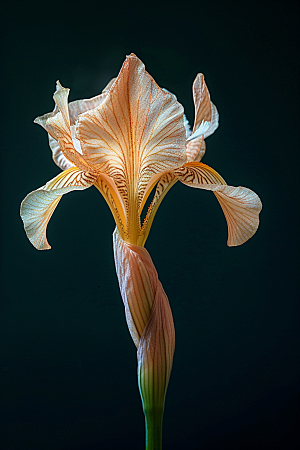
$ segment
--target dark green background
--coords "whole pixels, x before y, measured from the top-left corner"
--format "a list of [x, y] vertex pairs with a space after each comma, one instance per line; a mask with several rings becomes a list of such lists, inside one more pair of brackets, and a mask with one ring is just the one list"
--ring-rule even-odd
[[178, 183], [166, 197], [155, 219], [147, 245], [171, 304], [176, 328], [176, 349], [173, 370], [167, 394], [164, 424], [164, 450], [263, 449], [273, 448], [292, 449], [297, 448], [297, 427], [299, 419], [299, 174], [299, 74], [297, 70], [297, 31], [299, 27], [295, 2], [148, 2], [10, 2], [2, 8], [2, 40], [1, 131], [1, 219], [2, 231], [1, 254], [2, 294], [1, 298], [2, 436], [5, 450], [55, 450], [144, 449], [144, 425], [136, 378], [136, 352], [127, 329], [113, 262], [112, 245], [113, 219], [102, 197], [94, 188], [64, 196], [47, 229], [52, 251], [38, 252], [27, 241], [19, 215], [19, 204], [27, 193], [39, 187], [60, 172], [51, 159], [46, 132], [32, 122], [36, 116], [51, 111], [56, 78], [71, 89], [70, 99], [87, 98], [100, 92], [109, 80], [118, 73], [126, 54], [137, 53], [159, 85], [177, 94], [191, 123], [193, 119], [192, 83], [197, 72], [204, 72], [212, 99], [220, 112], [220, 128], [208, 140], [204, 162], [218, 171], [229, 184], [249, 187], [259, 194], [264, 205], [260, 227], [254, 238], [240, 248], [226, 247], [227, 229], [221, 209], [211, 193], [188, 188]]

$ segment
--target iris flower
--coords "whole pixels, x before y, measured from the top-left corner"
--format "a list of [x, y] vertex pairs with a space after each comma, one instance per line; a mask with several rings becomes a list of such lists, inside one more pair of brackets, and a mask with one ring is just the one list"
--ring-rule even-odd
[[[115, 264], [128, 327], [137, 351], [139, 388], [146, 422], [146, 450], [162, 449], [162, 421], [166, 391], [171, 371], [175, 344], [175, 333], [172, 315], [169, 303], [149, 253], [144, 247], [155, 215], [165, 195], [178, 180], [187, 186], [213, 191], [223, 211], [228, 225], [228, 246], [236, 246], [244, 243], [256, 232], [261, 204], [258, 196], [248, 188], [228, 186], [224, 180], [214, 169], [200, 162], [205, 152], [205, 140], [218, 126], [218, 112], [210, 97], [203, 74], [198, 74], [193, 84], [193, 94], [195, 109], [194, 125], [191, 131], [181, 105], [173, 94], [159, 87], [154, 80], [145, 70], [145, 65], [132, 53], [125, 61], [118, 76], [110, 82], [100, 95], [90, 99], [68, 103], [69, 89], [64, 88], [58, 81], [54, 95], [55, 107], [53, 111], [34, 120], [47, 131], [54, 161], [62, 170], [60, 174], [38, 189], [27, 195], [21, 206], [21, 215], [28, 239], [39, 250], [50, 249], [45, 233], [47, 225], [55, 209], [63, 195], [76, 190], [82, 190], [95, 186], [104, 197], [115, 219], [116, 228], [113, 234], [113, 241]], [[153, 191], [153, 199], [143, 221], [141, 215], [147, 199]]]

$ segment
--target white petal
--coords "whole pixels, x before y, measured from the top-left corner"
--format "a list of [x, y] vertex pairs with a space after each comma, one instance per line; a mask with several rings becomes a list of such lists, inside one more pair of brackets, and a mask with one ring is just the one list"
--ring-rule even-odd
[[186, 131], [186, 135], [187, 139], [191, 136], [192, 132], [189, 122], [184, 113], [184, 124]]
[[204, 135], [204, 133], [208, 131], [210, 126], [210, 122], [204, 121], [204, 119], [194, 133], [192, 133], [190, 137], [186, 140], [188, 141], [192, 141], [190, 140], [196, 139], [203, 135]]
[[46, 237], [46, 229], [49, 221], [58, 203], [63, 195], [74, 190], [83, 190], [88, 188], [96, 181], [95, 177], [83, 172], [76, 167], [66, 170], [50, 181], [44, 186], [26, 196], [21, 205], [20, 215], [24, 223], [24, 227], [28, 238], [35, 248], [42, 250], [51, 248]]

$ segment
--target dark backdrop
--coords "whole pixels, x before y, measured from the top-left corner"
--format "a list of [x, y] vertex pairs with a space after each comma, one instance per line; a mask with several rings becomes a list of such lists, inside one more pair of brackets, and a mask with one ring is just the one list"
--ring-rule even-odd
[[113, 263], [112, 246], [113, 218], [96, 188], [64, 196], [47, 229], [52, 251], [38, 252], [27, 241], [19, 215], [19, 204], [27, 193], [41, 186], [60, 172], [51, 159], [46, 132], [31, 122], [36, 116], [53, 110], [52, 96], [57, 78], [71, 90], [70, 99], [87, 98], [100, 92], [109, 80], [118, 73], [126, 54], [137, 53], [159, 85], [175, 93], [185, 108], [189, 121], [193, 122], [192, 82], [197, 72], [204, 72], [211, 95], [220, 112], [220, 128], [208, 140], [204, 161], [220, 172], [229, 184], [249, 187], [259, 194], [264, 206], [257, 235], [242, 247], [228, 248], [226, 224], [220, 207], [211, 193], [188, 188], [178, 183], [167, 196], [155, 219], [147, 244], [172, 307], [176, 330], [176, 354], [166, 402], [164, 425], [164, 449], [239, 449], [296, 448], [299, 413], [299, 237], [298, 177], [299, 169], [299, 76], [296, 56], [298, 23], [296, 2], [155, 2], [32, 2], [10, 1], [2, 9], [2, 57], [1, 114], [1, 215], [2, 235], [1, 252], [2, 294], [1, 298], [2, 436], [5, 450], [48, 450], [142, 449], [144, 445], [144, 425], [136, 378], [136, 351], [128, 332]]

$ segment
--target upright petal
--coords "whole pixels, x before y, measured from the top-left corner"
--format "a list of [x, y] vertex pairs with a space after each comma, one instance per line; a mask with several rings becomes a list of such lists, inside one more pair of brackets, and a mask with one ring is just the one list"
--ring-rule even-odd
[[97, 107], [102, 104], [106, 97], [107, 97], [108, 91], [103, 91], [101, 94], [89, 99], [85, 99], [74, 101], [69, 103], [69, 108], [70, 122], [71, 126], [75, 124], [78, 119], [79, 115]]
[[193, 162], [173, 171], [177, 178], [183, 183], [192, 187], [213, 191], [221, 206], [227, 222], [228, 228], [228, 238], [227, 245], [232, 246], [241, 245], [254, 235], [259, 225], [259, 216], [262, 206], [260, 199], [254, 192], [247, 188], [243, 187], [236, 187], [228, 186], [222, 177], [213, 169], [203, 163]]
[[205, 139], [215, 132], [219, 125], [219, 116], [218, 111], [215, 105], [211, 102], [211, 120], [210, 120], [208, 129], [204, 132], [204, 139]]
[[196, 77], [193, 84], [193, 95], [195, 111], [195, 116], [193, 129], [193, 133], [195, 132], [202, 122], [209, 122], [211, 119], [211, 105], [209, 92], [204, 79], [204, 75], [200, 72]]
[[166, 391], [171, 371], [175, 344], [175, 334], [173, 320], [169, 302], [160, 282], [155, 268], [150, 256], [146, 249], [142, 247], [126, 243], [121, 239], [119, 233], [114, 231], [114, 254], [117, 274], [121, 293], [124, 304], [127, 323], [133, 340], [138, 350], [138, 373], [139, 385], [147, 426], [147, 437], [149, 448], [161, 448], [156, 446], [151, 447], [150, 443], [159, 443], [161, 435], [162, 418]]
[[[52, 150], [51, 143], [54, 147], [56, 153], [53, 157], [56, 163], [60, 162], [60, 167], [63, 168], [70, 166], [77, 167], [83, 171], [92, 173], [93, 170], [84, 159], [81, 154], [75, 147], [72, 136], [68, 101], [69, 89], [62, 87], [58, 80], [57, 84], [57, 88], [53, 96], [56, 105], [54, 111], [52, 112], [36, 118], [34, 122], [42, 126], [59, 145], [59, 150], [51, 139], [50, 146]], [[64, 157], [60, 153], [61, 151]]]
[[63, 195], [74, 190], [83, 190], [91, 186], [96, 180], [95, 176], [85, 173], [77, 168], [72, 167], [51, 180], [44, 186], [28, 194], [22, 203], [20, 212], [24, 225], [25, 230], [28, 238], [35, 248], [39, 250], [50, 249], [51, 247], [48, 243], [46, 236], [46, 231], [48, 223], [55, 209]]
[[103, 172], [112, 177], [118, 187], [126, 205], [136, 203], [136, 198], [127, 198], [138, 196], [138, 204], [141, 203], [144, 191], [149, 180], [154, 174], [178, 167], [186, 161], [185, 152], [185, 143], [186, 135], [183, 118], [183, 109], [174, 96], [164, 90], [159, 88], [151, 76], [146, 72], [143, 64], [134, 54], [126, 58], [119, 75], [111, 87], [106, 99], [99, 107], [80, 116], [78, 122], [78, 136], [81, 142], [85, 159], [99, 171]]
[[188, 162], [197, 161], [201, 160], [205, 152], [205, 145], [204, 140], [213, 133], [217, 129], [219, 122], [219, 115], [216, 107], [210, 100], [210, 96], [204, 78], [204, 74], [198, 74], [193, 85], [193, 94], [195, 110], [195, 117], [194, 121], [193, 132], [187, 139], [187, 148], [186, 150]]

